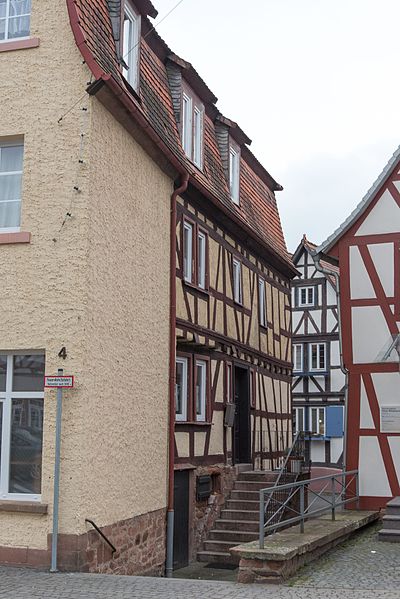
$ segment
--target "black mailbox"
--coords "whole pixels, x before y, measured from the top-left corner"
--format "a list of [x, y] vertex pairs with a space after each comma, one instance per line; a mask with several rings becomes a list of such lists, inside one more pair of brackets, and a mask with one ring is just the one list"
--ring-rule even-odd
[[197, 497], [198, 501], [207, 499], [211, 494], [212, 490], [211, 477], [210, 475], [203, 475], [197, 477], [197, 490], [196, 488], [197, 493]]

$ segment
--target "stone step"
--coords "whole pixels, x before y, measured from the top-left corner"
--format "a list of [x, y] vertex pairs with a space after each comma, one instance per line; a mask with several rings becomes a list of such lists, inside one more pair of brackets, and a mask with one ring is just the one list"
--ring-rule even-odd
[[232, 499], [228, 499], [226, 503], [226, 507], [228, 510], [243, 511], [259, 511], [259, 501], [243, 500]]
[[239, 561], [239, 558], [231, 555], [229, 552], [217, 551], [203, 551], [205, 550], [197, 552], [197, 559], [201, 562], [214, 563], [238, 565]]
[[224, 520], [233, 521], [249, 521], [258, 523], [259, 519], [259, 512], [255, 510], [254, 511], [246, 510], [239, 510], [223, 509], [220, 514], [220, 518]]
[[250, 500], [253, 502], [255, 502], [259, 503], [259, 491], [255, 490], [254, 491], [246, 490], [238, 490], [234, 489], [231, 493], [230, 498], [232, 500]]
[[240, 520], [218, 519], [215, 522], [215, 530], [244, 531], [250, 531], [258, 533], [259, 526], [258, 517], [257, 520], [250, 521], [248, 520]]
[[392, 542], [396, 542], [400, 543], [400, 530], [397, 530], [385, 529], [384, 528], [379, 531], [378, 536], [378, 537], [380, 541]]
[[229, 543], [233, 546], [248, 542], [255, 540], [258, 536], [258, 530], [254, 531], [250, 530], [243, 531], [234, 529], [224, 530], [213, 529], [209, 534], [208, 540], [205, 542], [221, 541]]
[[386, 515], [384, 516], [383, 517], [383, 526], [385, 530], [389, 529], [394, 530], [399, 530], [400, 532], [400, 515]]
[[260, 482], [264, 481], [265, 482], [275, 482], [277, 478], [278, 474], [276, 472], [268, 471], [247, 471], [239, 473], [238, 480], [255, 481]]
[[264, 488], [270, 488], [274, 486], [274, 482], [268, 481], [256, 481], [250, 480], [252, 481], [242, 480], [236, 480], [234, 484], [234, 490], [241, 490], [258, 491]]
[[385, 514], [388, 515], [396, 516], [400, 516], [400, 508], [396, 506], [391, 506], [387, 505], [385, 510]]
[[240, 544], [241, 543], [229, 541], [212, 540], [208, 540], [204, 542], [203, 551], [207, 552], [230, 553], [230, 548]]

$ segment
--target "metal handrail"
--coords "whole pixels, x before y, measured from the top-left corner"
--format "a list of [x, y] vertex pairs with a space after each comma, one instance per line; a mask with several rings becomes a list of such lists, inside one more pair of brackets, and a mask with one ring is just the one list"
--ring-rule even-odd
[[115, 547], [104, 534], [98, 526], [91, 520], [86, 518], [85, 521], [85, 522], [90, 523], [93, 527], [99, 534], [103, 539], [110, 547], [112, 551], [112, 556], [117, 551]]
[[[335, 516], [336, 508], [351, 502], [359, 502], [359, 474], [358, 469], [346, 472], [341, 472], [334, 475], [328, 475], [266, 488], [260, 490], [259, 513], [259, 545], [261, 549], [264, 548], [265, 533], [291, 524], [300, 523], [300, 532], [304, 533], [304, 520], [314, 517], [330, 510], [332, 515], [332, 520], [335, 520]], [[322, 496], [329, 484], [329, 482], [318, 492], [308, 488], [308, 493], [313, 493], [315, 497], [311, 504], [305, 507], [305, 489], [311, 483], [323, 480], [330, 481], [330, 499]], [[266, 509], [269, 505], [272, 498], [272, 494], [278, 491], [289, 491], [288, 495], [284, 501], [275, 500], [279, 505], [278, 509], [265, 522]], [[298, 511], [290, 505], [289, 509], [298, 515], [284, 520], [268, 524], [272, 520], [278, 515], [282, 516], [289, 503], [299, 491], [299, 498], [300, 510]], [[327, 506], [314, 510], [310, 510], [311, 507], [319, 497], [326, 502]], [[347, 496], [350, 485], [355, 482], [356, 488], [354, 496], [341, 499]], [[336, 492], [335, 487], [337, 483], [342, 487], [339, 496], [339, 500], [336, 499]], [[349, 481], [346, 484], [346, 477], [351, 477]], [[265, 494], [269, 495], [266, 503]]]

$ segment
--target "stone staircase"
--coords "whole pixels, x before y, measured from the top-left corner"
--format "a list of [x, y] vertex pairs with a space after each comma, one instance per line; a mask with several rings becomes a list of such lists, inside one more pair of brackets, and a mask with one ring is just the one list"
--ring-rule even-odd
[[231, 556], [229, 549], [234, 546], [257, 539], [259, 524], [259, 489], [274, 486], [278, 472], [260, 471], [246, 471], [239, 474], [228, 499], [207, 539], [204, 543], [202, 550], [197, 553], [197, 559], [202, 562], [232, 564], [238, 563], [238, 558]]
[[400, 497], [396, 497], [387, 503], [385, 515], [383, 517], [383, 528], [379, 532], [378, 537], [380, 541], [395, 542], [400, 542]]

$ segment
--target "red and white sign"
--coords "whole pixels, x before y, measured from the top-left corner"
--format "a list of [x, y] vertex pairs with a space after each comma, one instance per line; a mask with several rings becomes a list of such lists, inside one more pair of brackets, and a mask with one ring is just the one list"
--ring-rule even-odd
[[74, 376], [70, 375], [62, 376], [56, 375], [54, 376], [45, 376], [45, 387], [52, 388], [73, 388], [74, 384]]

